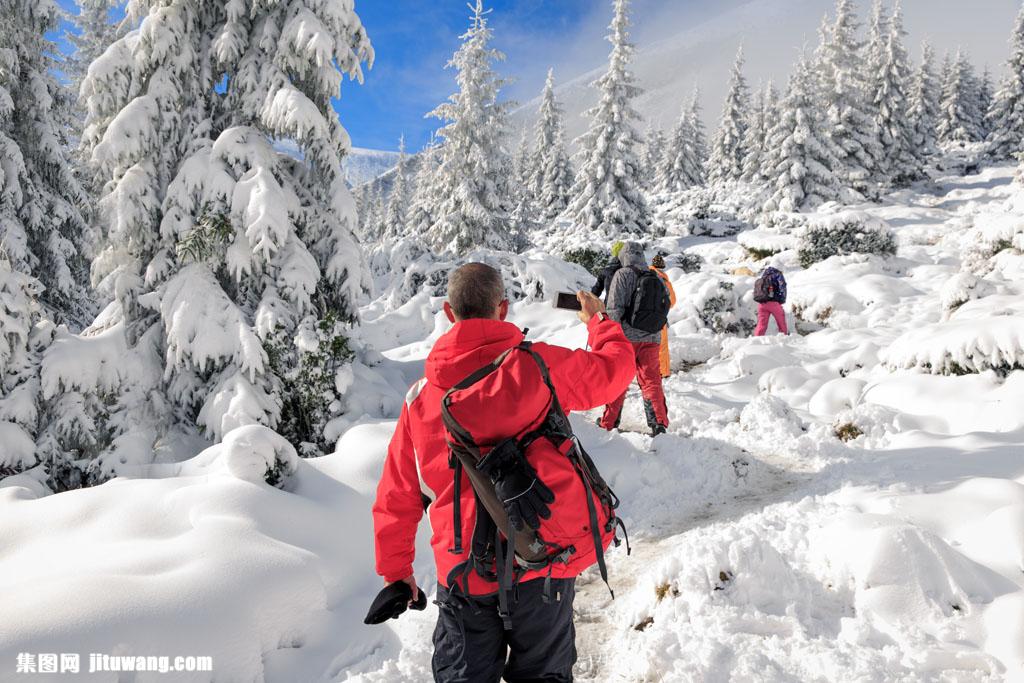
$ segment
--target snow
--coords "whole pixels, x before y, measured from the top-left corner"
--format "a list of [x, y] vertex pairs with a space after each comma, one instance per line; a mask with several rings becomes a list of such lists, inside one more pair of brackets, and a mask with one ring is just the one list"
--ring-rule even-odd
[[[620, 433], [600, 432], [591, 413], [574, 415], [574, 427], [621, 501], [634, 551], [609, 553], [614, 602], [592, 571], [578, 580], [577, 621], [580, 681], [1024, 680], [1024, 374], [1018, 254], [1012, 247], [973, 262], [962, 248], [991, 216], [1014, 216], [1019, 204], [1011, 167], [993, 167], [971, 177], [949, 176], [856, 208], [858, 224], [893, 232], [896, 255], [843, 254], [800, 267], [793, 230], [781, 224], [734, 236], [670, 236], [647, 246], [704, 258], [700, 271], [667, 270], [681, 301], [669, 316], [674, 373], [666, 382], [672, 430], [654, 440], [647, 436], [637, 389], [630, 390]], [[370, 253], [376, 297], [359, 311], [363, 323], [351, 341], [360, 354], [334, 380], [349, 409], [328, 428], [339, 439], [332, 455], [300, 460], [288, 442], [253, 419], [222, 424], [224, 441], [181, 463], [150, 459], [146, 479], [122, 477], [92, 488], [46, 496], [34, 471], [4, 480], [0, 492], [0, 661], [20, 651], [160, 652], [213, 655], [218, 680], [408, 682], [429, 681], [434, 606], [379, 627], [362, 626], [362, 615], [381, 582], [374, 574], [370, 509], [379, 472], [405, 388], [418, 379], [431, 343], [449, 327], [439, 308], [451, 262], [408, 239]], [[530, 329], [529, 338], [582, 347], [586, 335], [573, 315], [550, 306], [555, 293], [591, 283], [583, 269], [536, 249], [518, 256], [480, 249], [464, 258], [488, 260], [503, 269], [512, 302], [510, 320]], [[44, 388], [51, 392], [120, 383], [123, 332], [117, 314], [111, 310], [81, 338], [60, 333], [44, 359]], [[743, 247], [776, 252], [765, 260], [785, 270], [799, 335], [751, 338], [753, 277], [738, 270], [762, 266]], [[247, 326], [226, 325], [214, 335], [183, 328], [175, 337], [193, 362], [229, 363], [236, 383], [261, 361]], [[232, 309], [197, 285], [210, 277], [196, 266], [171, 280], [159, 303], [169, 326], [182, 307], [198, 307], [230, 322]], [[431, 594], [435, 582], [424, 524], [419, 539], [415, 577]], [[847, 220], [827, 206], [807, 224], [834, 225]], [[74, 358], [94, 359], [74, 378]], [[0, 444], [18, 439], [0, 422]], [[245, 398], [236, 385], [217, 396]]]

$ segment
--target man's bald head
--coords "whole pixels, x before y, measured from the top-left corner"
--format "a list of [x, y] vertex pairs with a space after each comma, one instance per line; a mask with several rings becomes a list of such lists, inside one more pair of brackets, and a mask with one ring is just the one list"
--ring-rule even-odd
[[499, 308], [505, 297], [504, 287], [500, 272], [488, 265], [481, 263], [469, 263], [458, 268], [450, 275], [448, 287], [448, 301], [457, 320], [476, 319], [488, 319], [500, 317]]

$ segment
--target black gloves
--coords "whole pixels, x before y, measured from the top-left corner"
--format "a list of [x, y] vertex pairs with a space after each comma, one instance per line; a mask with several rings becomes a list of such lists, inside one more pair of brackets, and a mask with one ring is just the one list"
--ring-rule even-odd
[[500, 443], [477, 464], [477, 469], [489, 477], [495, 486], [495, 492], [502, 503], [513, 527], [518, 531], [523, 531], [525, 524], [534, 529], [539, 527], [541, 519], [548, 519], [551, 515], [549, 505], [554, 502], [554, 494], [544, 483], [537, 478], [536, 472], [523, 455], [515, 439], [509, 439]]
[[410, 605], [412, 598], [412, 588], [404, 582], [396, 582], [384, 588], [375, 598], [364, 620], [365, 625], [379, 624], [391, 619], [396, 619], [409, 608], [419, 611], [426, 609], [426, 597], [422, 589], [419, 589], [417, 600]]

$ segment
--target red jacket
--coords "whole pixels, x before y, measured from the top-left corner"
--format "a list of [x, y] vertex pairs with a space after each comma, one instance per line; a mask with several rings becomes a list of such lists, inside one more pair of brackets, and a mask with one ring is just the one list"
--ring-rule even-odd
[[[373, 510], [375, 531], [377, 572], [388, 582], [403, 580], [413, 574], [416, 529], [423, 512], [423, 493], [433, 501], [428, 509], [438, 579], [443, 585], [452, 569], [467, 558], [469, 543], [461, 556], [450, 552], [454, 539], [453, 516], [454, 482], [440, 409], [443, 396], [454, 385], [507, 350], [523, 342], [523, 333], [510, 322], [474, 319], [460, 322], [437, 341], [426, 362], [425, 377], [410, 390], [388, 451]], [[593, 317], [588, 326], [590, 352], [537, 343], [532, 346], [550, 368], [552, 383], [565, 412], [591, 409], [614, 401], [635, 377], [634, 351], [618, 323]], [[466, 473], [462, 474], [461, 516], [464, 540], [471, 538], [475, 515], [475, 498]], [[496, 589], [474, 573], [470, 580], [470, 592], [477, 595], [492, 593]], [[553, 568], [553, 578], [565, 578], [577, 575], [584, 567], [559, 565]], [[494, 406], [495, 414], [504, 415], [518, 406]], [[524, 581], [546, 575], [540, 571], [525, 574]]]

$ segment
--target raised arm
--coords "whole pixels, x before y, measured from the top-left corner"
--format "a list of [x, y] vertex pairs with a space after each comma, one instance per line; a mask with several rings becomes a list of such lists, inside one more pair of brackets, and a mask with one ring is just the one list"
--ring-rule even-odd
[[543, 345], [536, 345], [549, 366], [552, 382], [563, 408], [567, 411], [587, 410], [612, 402], [624, 392], [635, 376], [636, 372], [633, 347], [624, 335], [620, 324], [605, 316], [595, 315], [587, 322], [589, 350], [572, 350], [562, 347]]

